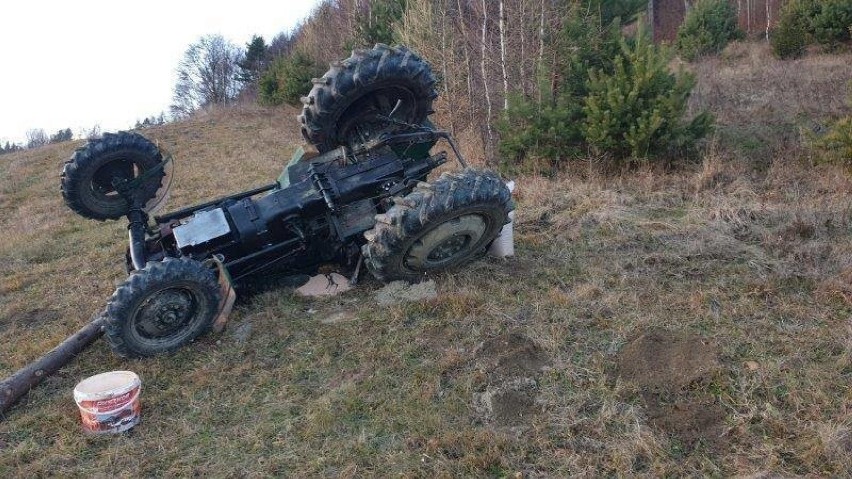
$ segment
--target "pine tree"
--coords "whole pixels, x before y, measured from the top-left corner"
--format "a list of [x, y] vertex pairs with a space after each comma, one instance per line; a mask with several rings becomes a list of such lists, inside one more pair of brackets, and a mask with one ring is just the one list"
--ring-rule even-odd
[[390, 45], [395, 43], [394, 25], [401, 20], [406, 9], [407, 4], [407, 0], [373, 0], [366, 15], [360, 15], [357, 21], [355, 39], [358, 46], [367, 47], [371, 47], [377, 43], [382, 43]]
[[256, 83], [267, 67], [269, 57], [267, 44], [262, 36], [254, 35], [251, 41], [246, 44], [246, 50], [244, 58], [239, 63], [240, 72], [237, 77], [239, 81], [248, 84]]
[[701, 114], [689, 121], [684, 121], [687, 100], [694, 84], [692, 77], [685, 73], [673, 74], [668, 71], [670, 52], [655, 45], [640, 26], [635, 37], [623, 37], [618, 19], [623, 10], [607, 11], [601, 9], [616, 3], [603, 0], [590, 0], [575, 6], [564, 20], [562, 33], [554, 40], [555, 59], [549, 71], [542, 71], [542, 78], [549, 83], [541, 87], [542, 95], [537, 102], [515, 97], [501, 124], [501, 151], [509, 162], [516, 163], [528, 156], [550, 160], [553, 165], [562, 160], [586, 156], [590, 150], [616, 164], [643, 158], [660, 158], [689, 150], [708, 130], [712, 118], [707, 114]]
[[671, 57], [669, 52], [654, 45], [649, 36], [640, 28], [634, 43], [621, 40], [621, 55], [615, 58], [614, 71], [610, 73], [598, 70], [591, 70], [588, 83], [589, 91], [583, 110], [585, 115], [584, 130], [585, 138], [592, 147], [600, 153], [607, 153], [617, 160], [633, 160], [665, 155], [689, 148], [696, 141], [708, 132], [711, 121], [710, 115], [704, 112], [686, 123], [681, 120], [686, 111], [687, 101], [695, 82], [694, 77], [688, 73], [672, 74], [667, 68]]
[[294, 105], [299, 105], [301, 97], [307, 95], [312, 85], [311, 80], [322, 75], [325, 69], [306, 54], [297, 51], [291, 55], [277, 58], [261, 77], [258, 86], [258, 96], [260, 103], [268, 105], [279, 105], [283, 103]]
[[687, 14], [685, 20], [677, 32], [676, 47], [681, 56], [688, 61], [692, 61], [702, 55], [720, 52], [729, 42], [742, 36], [737, 23], [737, 13], [732, 4], [727, 0], [700, 0]]

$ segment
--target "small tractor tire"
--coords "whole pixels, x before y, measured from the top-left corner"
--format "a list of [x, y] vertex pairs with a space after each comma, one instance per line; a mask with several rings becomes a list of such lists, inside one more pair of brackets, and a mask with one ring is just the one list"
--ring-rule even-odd
[[[106, 133], [102, 138], [90, 141], [82, 147], [76, 150], [72, 157], [65, 162], [61, 177], [61, 189], [66, 205], [81, 216], [96, 220], [118, 219], [129, 212], [130, 206], [127, 200], [118, 193], [113, 186], [114, 181], [132, 180], [145, 171], [159, 166], [163, 161], [163, 156], [156, 145], [139, 134], [130, 132], [122, 132], [114, 134]], [[140, 203], [144, 204], [154, 198], [161, 187], [165, 173], [161, 171], [145, 180], [135, 193]]]
[[514, 207], [509, 189], [495, 173], [469, 169], [459, 173], [445, 173], [433, 184], [421, 183], [404, 198], [395, 198], [395, 204], [385, 214], [376, 215], [376, 226], [365, 233], [366, 243], [362, 248], [366, 266], [376, 278], [382, 281], [403, 280], [415, 282], [434, 271], [460, 267], [482, 256], [509, 220], [508, 214]]
[[[432, 105], [438, 94], [435, 88], [436, 80], [427, 62], [405, 47], [391, 47], [378, 43], [372, 50], [354, 50], [347, 60], [333, 63], [329, 71], [320, 78], [314, 80], [314, 85], [309, 94], [302, 98], [303, 109], [299, 119], [303, 137], [323, 153], [341, 146], [353, 146], [373, 139], [382, 133], [396, 131], [406, 124], [419, 125], [426, 121], [428, 116], [434, 112]], [[395, 123], [386, 119], [398, 104], [394, 116]]]
[[149, 262], [144, 269], [132, 273], [128, 278], [114, 293], [107, 306], [108, 321], [105, 330], [105, 336], [113, 351], [123, 357], [145, 357], [171, 352], [192, 341], [210, 329], [218, 313], [221, 295], [214, 271], [197, 261], [185, 258], [170, 259], [160, 262]]

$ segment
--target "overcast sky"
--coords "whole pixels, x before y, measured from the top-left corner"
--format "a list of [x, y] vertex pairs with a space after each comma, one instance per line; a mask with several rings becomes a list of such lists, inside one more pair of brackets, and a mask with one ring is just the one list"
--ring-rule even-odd
[[131, 128], [136, 121], [168, 110], [175, 81], [175, 69], [188, 45], [203, 35], [219, 33], [243, 48], [253, 34], [262, 34], [268, 43], [278, 32], [291, 30], [317, 4], [319, 0], [243, 0], [236, 2], [185, 0], [146, 0], [139, 2], [96, 0], [5, 0], [0, 10], [0, 142], [24, 142], [26, 130], [42, 127], [48, 134], [70, 127], [77, 136], [79, 129], [100, 125], [104, 131]]

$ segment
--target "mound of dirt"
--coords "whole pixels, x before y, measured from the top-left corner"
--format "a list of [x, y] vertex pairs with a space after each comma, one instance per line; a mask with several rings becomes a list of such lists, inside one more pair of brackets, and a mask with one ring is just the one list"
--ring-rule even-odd
[[474, 396], [474, 407], [481, 416], [499, 426], [510, 427], [524, 426], [540, 409], [536, 401], [538, 394], [538, 379], [542, 372], [550, 363], [550, 359], [535, 342], [520, 333], [512, 332], [485, 340], [476, 350], [475, 359], [478, 369], [484, 372], [487, 379], [487, 384], [484, 391]]
[[530, 339], [520, 333], [508, 333], [484, 341], [477, 350], [476, 356], [481, 368], [493, 379], [520, 377], [537, 376], [543, 368], [549, 364], [549, 359], [543, 351]]
[[496, 387], [490, 387], [478, 397], [478, 409], [487, 417], [491, 419], [497, 424], [503, 426], [522, 426], [539, 411], [536, 402], [538, 393], [536, 380], [524, 378], [508, 382]]
[[652, 328], [635, 338], [621, 350], [617, 361], [618, 374], [621, 378], [636, 384], [644, 390], [673, 392], [678, 391], [694, 383], [704, 382], [712, 378], [721, 368], [716, 347], [699, 338], [657, 328]]
[[713, 402], [713, 398], [682, 398], [671, 404], [665, 403], [657, 396], [651, 396], [643, 395], [648, 406], [647, 413], [649, 421], [656, 428], [670, 434], [679, 441], [686, 450], [694, 449], [700, 442], [710, 449], [715, 449], [721, 441], [724, 430], [725, 413], [719, 404]]
[[711, 449], [717, 448], [724, 430], [725, 412], [712, 395], [701, 387], [716, 378], [722, 369], [717, 348], [700, 337], [654, 328], [639, 335], [622, 349], [617, 360], [617, 376], [636, 385], [645, 403], [649, 423], [657, 429], [673, 437], [688, 451], [701, 444]]

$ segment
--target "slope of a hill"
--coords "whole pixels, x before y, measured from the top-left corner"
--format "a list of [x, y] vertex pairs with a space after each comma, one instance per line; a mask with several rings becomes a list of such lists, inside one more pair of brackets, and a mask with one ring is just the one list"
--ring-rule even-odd
[[[566, 179], [519, 178], [517, 258], [478, 262], [466, 270], [437, 277], [438, 299], [378, 307], [373, 295], [382, 285], [368, 280], [352, 292], [324, 301], [297, 299], [284, 287], [248, 298], [235, 310], [226, 333], [206, 336], [173, 356], [139, 361], [119, 360], [100, 342], [34, 392], [0, 423], [0, 476], [78, 475], [83, 476], [454, 476], [681, 475], [784, 474], [842, 475], [852, 468], [852, 394], [850, 390], [852, 330], [852, 179], [840, 169], [802, 165], [775, 149], [776, 158], [759, 174], [737, 161], [708, 156], [703, 166], [671, 173], [644, 171], [618, 178]], [[99, 310], [123, 276], [124, 224], [83, 221], [62, 207], [57, 174], [74, 145], [59, 145], [0, 158], [0, 374], [6, 375], [47, 350]], [[262, 184], [277, 176], [298, 139], [293, 112], [252, 109], [219, 114], [144, 131], [178, 158], [172, 207]], [[95, 438], [82, 433], [70, 390], [82, 377], [112, 369], [131, 369], [143, 378], [143, 422], [129, 434]], [[742, 98], [758, 98], [766, 86], [741, 82]]]

